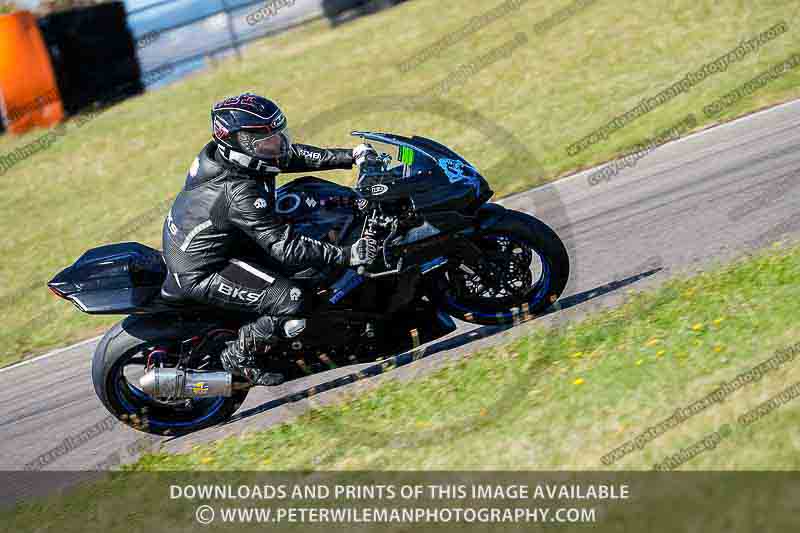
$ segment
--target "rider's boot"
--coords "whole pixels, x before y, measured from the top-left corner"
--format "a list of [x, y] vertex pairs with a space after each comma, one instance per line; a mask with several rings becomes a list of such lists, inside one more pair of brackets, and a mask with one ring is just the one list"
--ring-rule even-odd
[[282, 374], [268, 371], [259, 367], [257, 357], [269, 352], [271, 348], [281, 340], [291, 339], [300, 335], [305, 329], [306, 323], [305, 319], [275, 319], [269, 316], [262, 316], [256, 321], [240, 328], [238, 340], [228, 342], [221, 355], [222, 362], [225, 369], [235, 375], [245, 379], [252, 384], [266, 386], [277, 385], [283, 382], [286, 377]]
[[268, 371], [259, 367], [257, 357], [266, 354], [280, 340], [275, 334], [275, 322], [273, 318], [268, 316], [262, 316], [257, 320], [240, 328], [237, 340], [228, 342], [220, 357], [225, 369], [234, 375], [244, 379], [253, 385], [268, 386], [277, 385], [283, 382], [285, 378], [283, 374]]

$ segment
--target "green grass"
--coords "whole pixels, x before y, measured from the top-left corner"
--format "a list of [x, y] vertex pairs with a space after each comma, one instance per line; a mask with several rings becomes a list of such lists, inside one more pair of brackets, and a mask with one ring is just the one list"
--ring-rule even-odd
[[[79, 128], [73, 125], [50, 147], [0, 175], [0, 229], [3, 239], [0, 273], [0, 364], [7, 364], [56, 345], [75, 341], [106, 329], [115, 319], [87, 317], [48, 294], [43, 284], [90, 246], [131, 239], [159, 247], [161, 223], [168, 207], [164, 202], [177, 193], [193, 157], [209, 137], [208, 111], [214, 100], [247, 90], [268, 94], [283, 105], [299, 140], [320, 145], [352, 146], [348, 132], [355, 128], [423, 134], [443, 141], [486, 170], [494, 190], [503, 195], [549, 181], [568, 171], [603, 161], [692, 111], [705, 126], [702, 108], [797, 50], [800, 5], [789, 8], [783, 0], [735, 1], [681, 0], [668, 4], [651, 0], [632, 4], [618, 0], [599, 0], [545, 34], [533, 35], [533, 26], [569, 3], [529, 0], [516, 11], [445, 49], [441, 54], [403, 75], [396, 66], [493, 6], [485, 3], [450, 0], [416, 0], [330, 31], [321, 21], [247, 47], [242, 62], [231, 60], [167, 88], [126, 101]], [[567, 146], [693, 71], [781, 20], [788, 22], [790, 31], [728, 68], [575, 157], [566, 156]], [[403, 96], [430, 96], [430, 89], [464, 65], [509, 42], [518, 32], [528, 32], [528, 42], [452, 86], [436, 100], [414, 100], [420, 111], [395, 106], [385, 111], [386, 102], [403, 102]], [[746, 112], [799, 96], [800, 68], [729, 108], [720, 118], [726, 120]], [[490, 137], [452, 114], [454, 104], [477, 110], [489, 123], [502, 125], [538, 162], [521, 157], [511, 141], [499, 134]], [[0, 138], [1, 155], [44, 134], [33, 132], [25, 136]], [[337, 180], [350, 180], [349, 172], [332, 173]], [[374, 96], [399, 95], [380, 104]], [[320, 122], [313, 118], [339, 108]]]
[[[292, 423], [241, 438], [227, 438], [184, 455], [149, 455], [132, 467], [136, 470], [373, 469], [605, 469], [599, 458], [673, 413], [677, 407], [687, 407], [729, 379], [771, 357], [777, 349], [800, 342], [795, 303], [800, 293], [800, 248], [775, 251], [690, 278], [674, 280], [652, 293], [633, 293], [625, 304], [554, 332], [532, 326], [521, 339], [470, 356], [418, 382], [388, 382], [339, 406], [315, 408]], [[620, 469], [646, 469], [728, 422], [735, 426], [737, 417], [800, 379], [800, 365], [796, 360], [766, 374], [759, 383], [744, 386], [721, 403], [712, 406], [611, 466]], [[790, 403], [747, 428], [739, 428], [718, 448], [689, 461], [685, 469], [798, 469], [800, 441], [781, 428], [793, 427], [800, 418], [800, 409]]]
[[[148, 454], [116, 476], [46, 502], [31, 503], [18, 507], [11, 523], [16, 530], [57, 527], [62, 531], [80, 531], [87, 521], [106, 531], [135, 530], [148, 520], [131, 510], [157, 507], [166, 490], [164, 480], [137, 473], [182, 471], [177, 481], [184, 484], [206, 472], [256, 471], [507, 470], [645, 470], [728, 423], [734, 431], [715, 448], [682, 465], [681, 470], [798, 470], [800, 441], [791, 429], [800, 422], [796, 399], [747, 427], [737, 424], [737, 418], [800, 379], [798, 359], [791, 361], [738, 390], [609, 467], [600, 462], [603, 455], [662, 420], [772, 356], [778, 349], [800, 343], [800, 330], [796, 322], [796, 302], [800, 294], [800, 247], [778, 248], [689, 278], [677, 278], [651, 292], [631, 293], [624, 304], [553, 332], [533, 326], [519, 339], [490, 350], [471, 355], [421, 379], [409, 382], [388, 381], [340, 404], [314, 408], [288, 424], [195, 447], [189, 454]], [[171, 503], [169, 520], [179, 525], [189, 514], [178, 512], [173, 506], [188, 507], [193, 502]]]

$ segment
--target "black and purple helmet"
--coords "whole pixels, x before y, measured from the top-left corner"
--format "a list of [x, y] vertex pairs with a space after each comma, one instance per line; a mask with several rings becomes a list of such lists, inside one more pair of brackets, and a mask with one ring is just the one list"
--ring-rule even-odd
[[214, 139], [220, 147], [220, 152], [225, 159], [246, 168], [268, 172], [276, 172], [289, 161], [291, 150], [291, 139], [286, 118], [276, 103], [263, 97], [249, 93], [245, 93], [238, 96], [227, 98], [215, 104], [211, 111], [212, 133]]

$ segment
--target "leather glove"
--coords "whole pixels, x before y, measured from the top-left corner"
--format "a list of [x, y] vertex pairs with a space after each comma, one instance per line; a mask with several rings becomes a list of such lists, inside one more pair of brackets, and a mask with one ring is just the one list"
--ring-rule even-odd
[[378, 243], [375, 239], [367, 238], [361, 238], [352, 245], [349, 250], [345, 249], [346, 254], [345, 255], [348, 266], [369, 266], [376, 258], [378, 254]]
[[365, 161], [370, 160], [377, 160], [378, 154], [376, 150], [372, 146], [368, 144], [361, 144], [353, 149], [353, 158], [356, 165], [361, 166]]

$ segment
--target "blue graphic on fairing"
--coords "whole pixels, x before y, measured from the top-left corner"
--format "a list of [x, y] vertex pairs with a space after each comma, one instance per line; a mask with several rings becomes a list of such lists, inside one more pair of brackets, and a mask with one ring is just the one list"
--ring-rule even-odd
[[451, 183], [455, 183], [461, 181], [466, 181], [475, 191], [477, 198], [480, 193], [480, 174], [474, 167], [460, 160], [456, 159], [441, 158], [438, 161], [439, 166], [441, 167]]
[[447, 263], [448, 259], [445, 257], [441, 257], [434, 259], [423, 264], [420, 268], [422, 274], [426, 274], [426, 273]]

